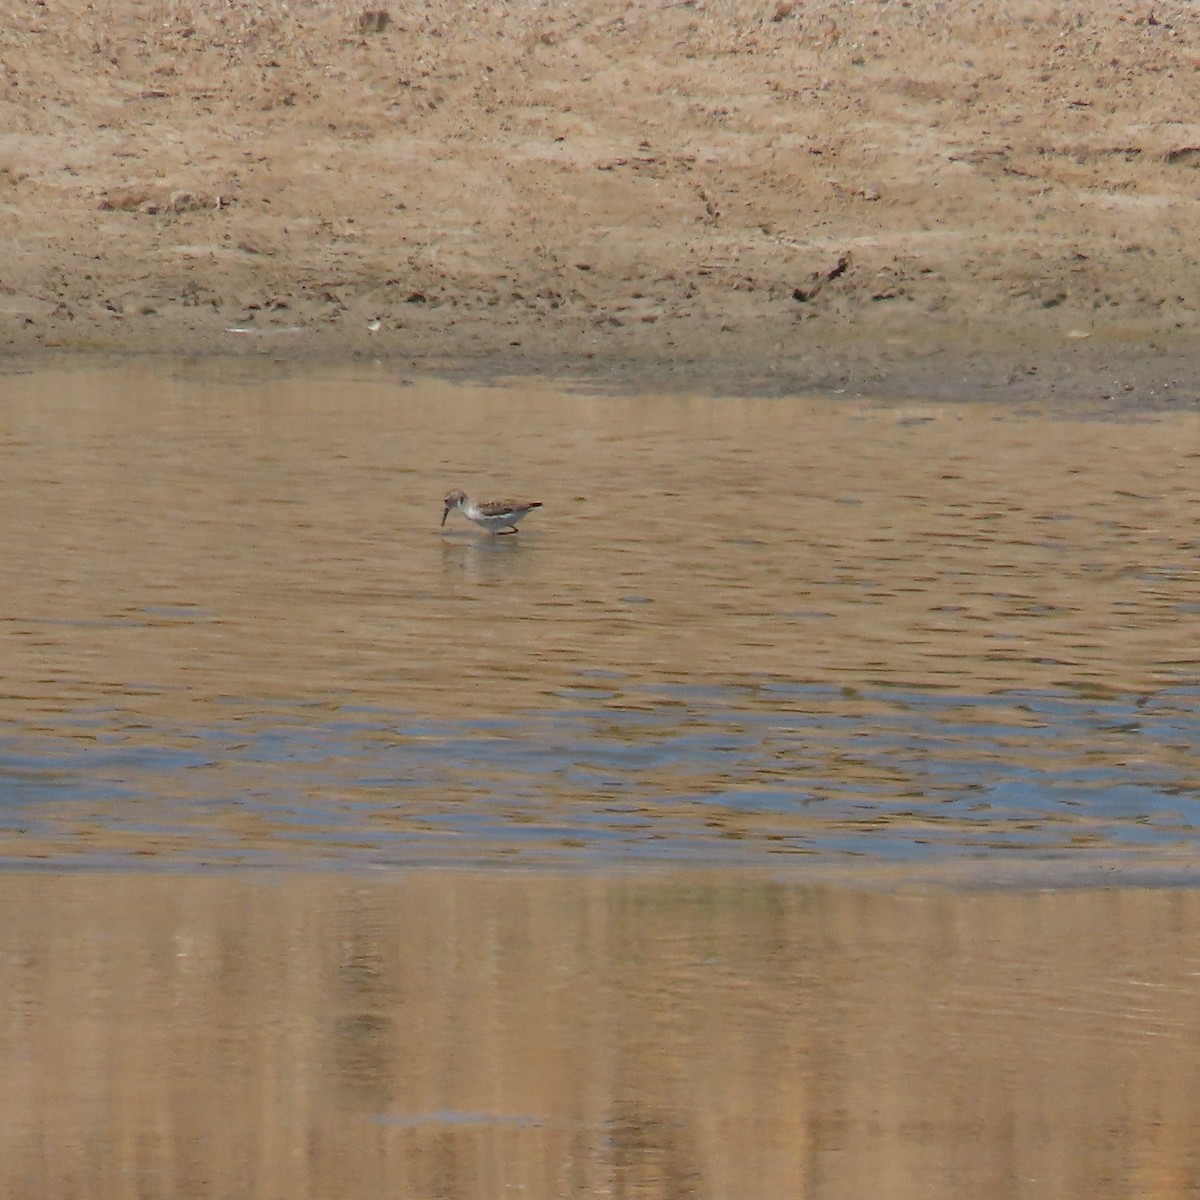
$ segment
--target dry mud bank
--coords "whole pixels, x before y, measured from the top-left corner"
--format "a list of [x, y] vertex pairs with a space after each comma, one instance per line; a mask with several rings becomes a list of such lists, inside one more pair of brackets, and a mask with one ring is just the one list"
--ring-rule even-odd
[[800, 386], [955, 393], [1130, 395], [1168, 402], [1196, 401], [1200, 375], [1200, 12], [1188, 3], [902, 0], [455, 3], [435, 0], [368, 10], [339, 2], [7, 1], [0, 10], [0, 348], [15, 357], [50, 351], [245, 353], [282, 357], [371, 355], [424, 366], [610, 375], [618, 379], [788, 390]]

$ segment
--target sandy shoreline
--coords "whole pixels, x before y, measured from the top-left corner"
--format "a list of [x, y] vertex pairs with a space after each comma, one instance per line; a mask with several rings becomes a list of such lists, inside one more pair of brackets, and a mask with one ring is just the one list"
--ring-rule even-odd
[[589, 377], [614, 384], [786, 392], [812, 388], [944, 396], [1131, 398], [1141, 404], [1193, 403], [1200, 392], [1200, 131], [1193, 100], [1200, 77], [1200, 15], [1188, 4], [952, 4], [926, 0], [630, 5], [412, 5], [379, 19], [335, 3], [146, 4], [59, 0], [14, 10], [0, 26], [0, 111], [0, 353], [21, 362], [48, 353], [263, 355], [285, 359], [374, 357], [429, 370]]

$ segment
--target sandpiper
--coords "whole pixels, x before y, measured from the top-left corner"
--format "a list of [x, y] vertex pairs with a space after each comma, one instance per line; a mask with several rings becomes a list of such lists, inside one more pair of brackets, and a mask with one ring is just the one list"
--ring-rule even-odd
[[451, 511], [457, 509], [468, 519], [495, 534], [517, 533], [517, 523], [532, 510], [543, 505], [539, 501], [512, 502], [508, 501], [474, 502], [463, 490], [453, 490], [444, 498], [443, 527]]

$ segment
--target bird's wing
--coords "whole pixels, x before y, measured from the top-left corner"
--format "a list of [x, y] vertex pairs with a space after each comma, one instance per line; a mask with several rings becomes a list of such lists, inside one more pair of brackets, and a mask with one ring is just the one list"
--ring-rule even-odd
[[541, 506], [540, 502], [491, 501], [479, 503], [477, 507], [481, 514], [490, 517], [498, 517]]

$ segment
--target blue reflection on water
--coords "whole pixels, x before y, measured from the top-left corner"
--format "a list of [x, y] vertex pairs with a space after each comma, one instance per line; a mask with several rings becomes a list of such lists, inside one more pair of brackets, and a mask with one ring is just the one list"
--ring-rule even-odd
[[[550, 708], [482, 720], [444, 720], [366, 708], [239, 706], [237, 717], [194, 728], [162, 728], [99, 710], [0, 738], [0, 829], [8, 835], [0, 862], [22, 859], [21, 836], [43, 838], [43, 857], [87, 855], [78, 824], [110, 834], [105, 854], [136, 854], [138, 839], [175, 838], [166, 858], [259, 861], [303, 851], [304, 861], [393, 863], [505, 853], [531, 863], [543, 854], [607, 861], [659, 859], [719, 863], [787, 853], [893, 861], [969, 857], [1190, 848], [1200, 822], [1197, 693], [1184, 688], [1143, 698], [1028, 692], [979, 696], [897, 689], [847, 690], [774, 682], [743, 687], [624, 689], [618, 697], [589, 686], [556, 698]], [[238, 824], [249, 815], [262, 819], [252, 838]]]

